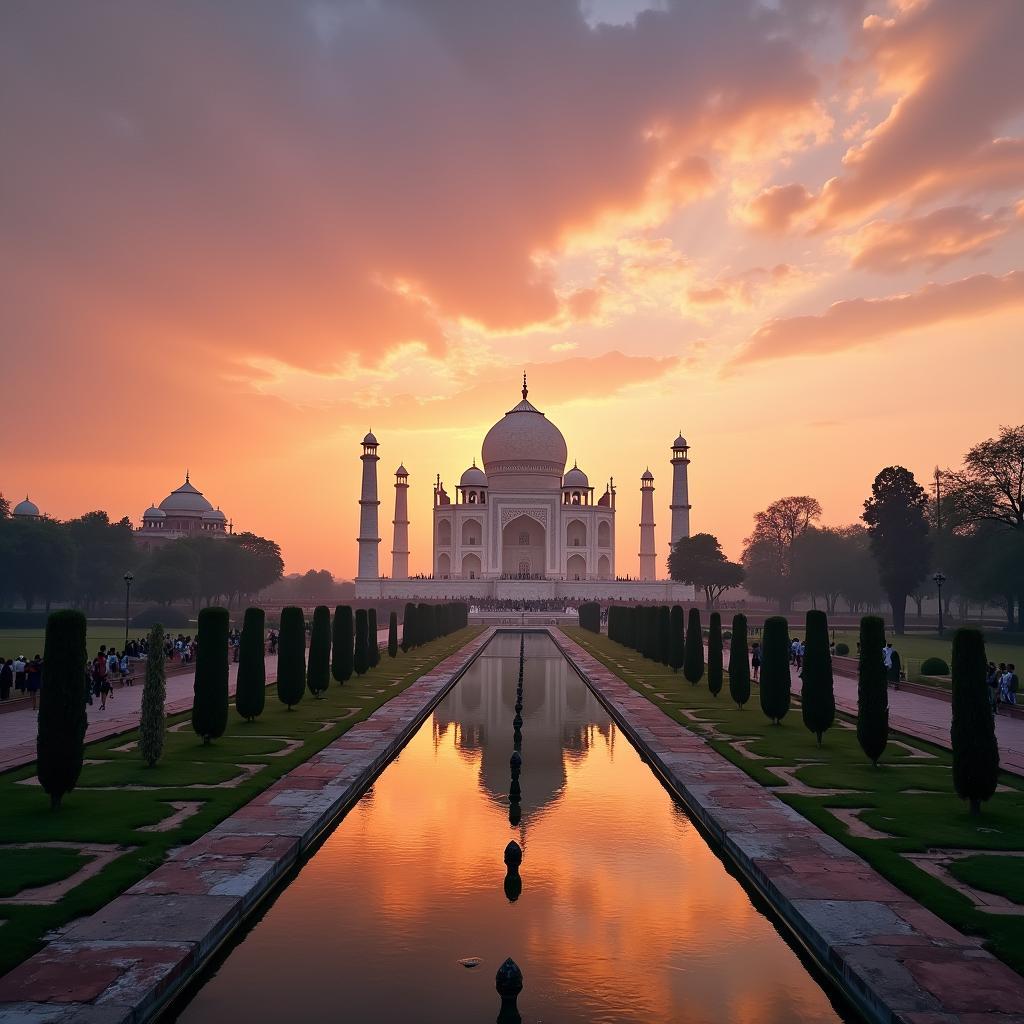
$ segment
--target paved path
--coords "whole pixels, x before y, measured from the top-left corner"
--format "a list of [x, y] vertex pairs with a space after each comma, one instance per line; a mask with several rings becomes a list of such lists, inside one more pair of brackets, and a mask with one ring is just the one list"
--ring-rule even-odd
[[245, 918], [365, 789], [393, 757], [494, 634], [486, 629], [364, 720], [282, 778], [194, 843], [174, 851], [166, 862], [98, 912], [67, 924], [44, 948], [0, 979], [0, 1024], [134, 1024], [151, 1019], [176, 996]]
[[907, 1024], [1020, 1024], [1024, 1019], [1024, 978], [980, 947], [980, 939], [965, 936], [884, 879], [878, 872], [711, 748], [704, 738], [682, 727], [558, 629], [551, 629], [552, 637], [594, 689], [618, 723], [682, 799], [690, 814], [711, 834], [733, 864], [766, 899], [870, 1021]]

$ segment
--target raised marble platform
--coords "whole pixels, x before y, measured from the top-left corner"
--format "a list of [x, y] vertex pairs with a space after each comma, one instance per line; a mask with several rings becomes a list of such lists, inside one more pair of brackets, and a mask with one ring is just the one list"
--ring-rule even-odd
[[610, 580], [606, 581], [572, 581], [552, 579], [537, 580], [412, 578], [407, 580], [381, 579], [355, 579], [356, 600], [463, 600], [484, 599], [530, 601], [564, 599], [571, 602], [595, 601], [683, 603], [691, 603], [695, 600], [693, 587], [671, 581]]

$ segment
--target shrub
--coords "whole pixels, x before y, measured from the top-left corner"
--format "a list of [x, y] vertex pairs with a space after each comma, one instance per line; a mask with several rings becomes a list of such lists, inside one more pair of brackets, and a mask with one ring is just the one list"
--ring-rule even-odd
[[750, 670], [747, 637], [747, 622], [745, 614], [738, 614], [733, 617], [732, 635], [728, 667], [730, 696], [740, 709], [750, 698]]
[[670, 638], [669, 665], [675, 672], [682, 668], [684, 661], [684, 638], [685, 634], [684, 623], [684, 613], [682, 607], [674, 604], [670, 613]]
[[265, 648], [265, 613], [261, 608], [250, 607], [245, 610], [240, 638], [235, 701], [236, 711], [241, 717], [250, 722], [261, 715], [265, 707], [266, 689]]
[[806, 615], [805, 640], [805, 650], [802, 673], [803, 684], [801, 694], [802, 715], [805, 726], [816, 736], [820, 747], [823, 733], [833, 725], [835, 716], [834, 684], [826, 612], [817, 610], [809, 610]]
[[229, 677], [228, 637], [230, 625], [229, 613], [226, 608], [213, 606], [201, 609], [198, 616], [197, 645], [192, 722], [193, 729], [203, 740], [204, 744], [223, 735], [227, 725], [229, 697], [228, 689]]
[[356, 609], [355, 621], [354, 672], [361, 676], [367, 672], [369, 667], [368, 636], [368, 617], [366, 609]]
[[699, 609], [694, 606], [689, 610], [684, 647], [684, 659], [683, 672], [686, 679], [693, 685], [700, 681], [704, 674], [704, 658], [703, 637]]
[[835, 647], [835, 652], [837, 656], [847, 656], [850, 652], [849, 646], [844, 642], [838, 642]]
[[720, 612], [711, 612], [708, 642], [707, 673], [709, 690], [716, 698], [723, 686], [723, 645]]
[[595, 633], [600, 633], [600, 604], [596, 602], [582, 602], [578, 608], [579, 627]]
[[403, 620], [403, 629], [401, 647], [404, 653], [415, 646], [415, 630], [416, 606], [410, 602], [405, 605]]
[[157, 623], [149, 632], [145, 676], [140, 707], [139, 752], [147, 767], [153, 767], [162, 755], [165, 738], [166, 675], [164, 646], [165, 638], [163, 627]]
[[277, 692], [279, 700], [290, 710], [301, 701], [305, 691], [305, 638], [306, 640], [304, 611], [298, 607], [290, 606], [282, 609], [278, 648], [278, 661]]
[[887, 744], [888, 732], [888, 690], [885, 665], [883, 661], [884, 635], [884, 621], [878, 616], [867, 616], [861, 619], [860, 632], [860, 653], [858, 669], [858, 700], [857, 737], [864, 754], [876, 765]]
[[368, 664], [370, 668], [376, 667], [380, 661], [380, 652], [378, 640], [377, 617], [375, 608], [368, 609]]
[[974, 629], [958, 629], [954, 636], [952, 651], [952, 721], [951, 732], [954, 788], [960, 797], [969, 801], [971, 815], [979, 815], [981, 802], [992, 798], [998, 781], [999, 753], [986, 679], [987, 669], [984, 640], [981, 632]]
[[763, 712], [775, 724], [779, 724], [788, 712], [791, 700], [790, 645], [787, 619], [780, 616], [772, 616], [765, 620], [762, 637], [762, 661], [760, 687], [760, 701]]
[[332, 676], [340, 684], [344, 684], [353, 674], [354, 629], [352, 608], [346, 605], [336, 607], [333, 625], [332, 648]]
[[392, 611], [389, 616], [388, 639], [388, 643], [387, 648], [389, 657], [393, 658], [397, 656], [398, 648], [398, 621], [396, 612]]
[[63, 796], [74, 789], [80, 775], [84, 758], [84, 738], [87, 724], [86, 701], [87, 691], [86, 674], [86, 620], [82, 612], [60, 609], [47, 618], [44, 646], [44, 662], [37, 723], [37, 775], [42, 788], [50, 797], [51, 808], [58, 809]]
[[328, 688], [330, 681], [330, 660], [331, 622], [329, 609], [321, 604], [314, 609], [310, 639], [307, 674], [308, 689], [318, 699]]
[[920, 669], [921, 674], [925, 675], [940, 676], [946, 676], [950, 674], [950, 667], [945, 661], [937, 657], [928, 657], [922, 663]]

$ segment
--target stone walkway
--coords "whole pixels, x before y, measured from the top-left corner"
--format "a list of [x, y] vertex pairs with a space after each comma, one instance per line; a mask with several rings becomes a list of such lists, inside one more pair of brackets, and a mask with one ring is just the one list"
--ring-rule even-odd
[[1024, 978], [980, 947], [980, 941], [960, 933], [884, 879], [866, 863], [713, 750], [699, 736], [677, 724], [559, 630], [551, 629], [552, 637], [605, 703], [614, 718], [680, 797], [691, 814], [727, 853], [733, 864], [766, 899], [869, 1020], [910, 1024], [1024, 1024]]
[[0, 1024], [134, 1024], [150, 1019], [181, 991], [185, 984], [250, 912], [364, 790], [413, 733], [494, 634], [489, 628], [306, 762], [294, 769], [199, 840], [174, 852], [168, 861], [97, 913], [70, 924], [42, 950], [0, 979]]

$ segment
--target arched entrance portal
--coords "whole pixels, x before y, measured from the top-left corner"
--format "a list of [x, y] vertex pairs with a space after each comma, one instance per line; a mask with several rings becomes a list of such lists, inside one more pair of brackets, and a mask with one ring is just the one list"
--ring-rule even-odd
[[547, 570], [546, 561], [546, 531], [538, 521], [527, 515], [520, 515], [505, 526], [502, 532], [502, 573], [507, 576], [518, 577], [531, 577], [544, 576]]

